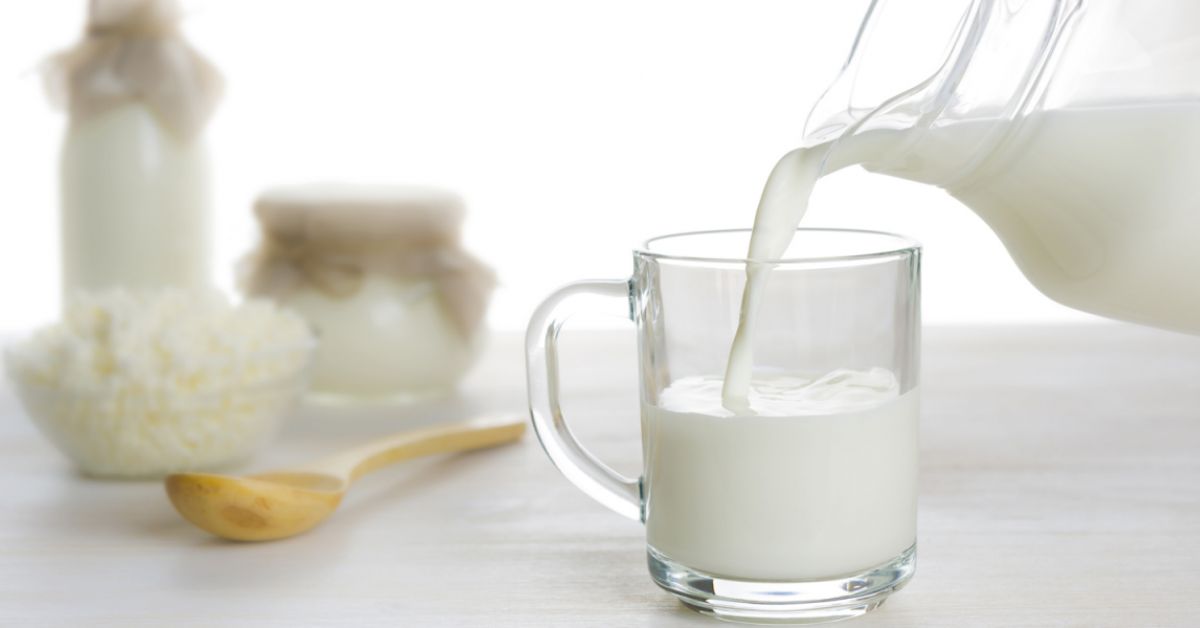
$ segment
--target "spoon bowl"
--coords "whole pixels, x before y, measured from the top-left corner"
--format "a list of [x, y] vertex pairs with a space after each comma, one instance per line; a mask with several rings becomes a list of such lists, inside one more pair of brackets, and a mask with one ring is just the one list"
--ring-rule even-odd
[[270, 540], [292, 536], [309, 530], [329, 516], [340, 504], [347, 487], [340, 479], [318, 474], [296, 473], [275, 473], [244, 477], [199, 473], [186, 473], [168, 476], [165, 489], [177, 511], [187, 520], [200, 528], [227, 539], [246, 541]]

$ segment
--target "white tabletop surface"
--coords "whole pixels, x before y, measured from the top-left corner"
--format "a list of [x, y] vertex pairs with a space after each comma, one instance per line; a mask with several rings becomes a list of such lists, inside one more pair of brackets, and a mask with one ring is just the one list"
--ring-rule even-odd
[[[584, 497], [553, 469], [532, 437], [506, 448], [413, 462], [366, 477], [354, 489], [334, 518], [307, 535], [275, 543], [235, 544], [208, 537], [177, 518], [158, 483], [94, 481], [78, 477], [27, 421], [6, 387], [0, 390], [0, 470], [6, 503], [0, 511], [0, 625], [7, 626], [587, 626], [712, 626], [717, 622], [689, 612], [652, 584], [645, 570], [641, 528]], [[1056, 328], [938, 328], [927, 330], [924, 355], [919, 565], [912, 584], [874, 613], [847, 626], [1200, 626], [1200, 339], [1115, 324]], [[524, 414], [523, 364], [516, 335], [495, 337], [488, 357], [455, 399], [415, 408], [303, 408], [275, 444], [249, 467], [254, 471], [305, 459], [420, 422], [504, 409]], [[633, 332], [567, 333], [564, 342], [565, 409], [580, 437], [597, 455], [633, 475], [640, 459]]]

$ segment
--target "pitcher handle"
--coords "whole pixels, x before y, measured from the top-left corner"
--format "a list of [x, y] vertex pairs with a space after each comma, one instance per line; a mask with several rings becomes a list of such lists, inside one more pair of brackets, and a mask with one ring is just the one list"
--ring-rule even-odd
[[623, 304], [625, 318], [630, 316], [631, 283], [626, 280], [590, 280], [568, 284], [547, 297], [531, 317], [526, 336], [526, 357], [529, 403], [533, 427], [543, 448], [553, 463], [572, 483], [589, 496], [616, 512], [636, 521], [642, 521], [641, 481], [623, 476], [599, 460], [584, 448], [571, 433], [560, 408], [557, 339], [562, 326], [573, 313], [580, 297], [587, 295], [606, 297]]

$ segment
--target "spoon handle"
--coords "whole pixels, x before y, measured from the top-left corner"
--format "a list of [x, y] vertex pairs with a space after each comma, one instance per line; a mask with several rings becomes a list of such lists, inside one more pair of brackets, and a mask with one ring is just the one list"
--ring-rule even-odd
[[335, 455], [312, 465], [306, 465], [305, 471], [324, 473], [343, 478], [348, 483], [382, 467], [413, 458], [443, 453], [479, 449], [516, 441], [525, 432], [525, 419], [518, 416], [495, 416], [478, 418], [454, 424], [430, 427], [385, 437], [378, 440]]

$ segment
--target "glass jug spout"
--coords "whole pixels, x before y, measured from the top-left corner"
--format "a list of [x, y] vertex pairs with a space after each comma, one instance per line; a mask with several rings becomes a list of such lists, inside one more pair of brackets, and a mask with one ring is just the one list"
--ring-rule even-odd
[[[804, 127], [805, 146], [832, 144], [827, 171], [858, 162], [868, 169], [944, 186], [970, 173], [995, 145], [1002, 141], [1010, 123], [1036, 104], [1058, 47], [1084, 0], [1051, 0], [1043, 2], [1014, 2], [1010, 0], [871, 0], [842, 71], [810, 111]], [[945, 161], [927, 157], [937, 152], [922, 150], [932, 128], [967, 119], [988, 121], [972, 127], [975, 137], [961, 145], [970, 147], [970, 154], [947, 155]], [[870, 150], [836, 150], [850, 143], [871, 142]]]
[[806, 147], [826, 146], [823, 173], [857, 163], [872, 171], [942, 187], [982, 218], [1000, 239], [1025, 276], [1045, 295], [1069, 307], [1117, 319], [1200, 335], [1200, 294], [1194, 279], [1200, 271], [1195, 243], [1200, 234], [1200, 189], [1193, 183], [1200, 159], [1200, 2], [1191, 0], [873, 0], [840, 76], [813, 109], [805, 126]]

